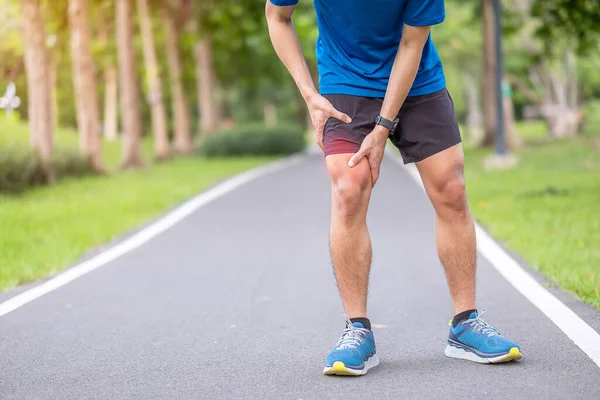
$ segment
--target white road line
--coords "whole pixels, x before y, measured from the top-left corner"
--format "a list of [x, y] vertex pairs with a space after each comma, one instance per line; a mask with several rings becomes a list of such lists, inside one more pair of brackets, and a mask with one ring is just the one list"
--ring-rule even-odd
[[304, 155], [295, 155], [245, 172], [231, 178], [191, 199], [124, 241], [90, 259], [75, 266], [41, 284], [0, 303], [0, 316], [5, 315], [33, 301], [38, 298], [55, 290], [101, 267], [146, 243], [183, 220], [195, 211], [222, 196], [257, 178], [300, 163], [304, 159]]
[[[553, 322], [569, 338], [600, 367], [600, 335], [588, 324], [557, 298], [541, 285], [506, 252], [498, 243], [494, 241], [480, 225], [476, 223], [477, 245], [478, 250], [488, 261], [509, 283]], [[401, 159], [390, 151], [391, 158], [407, 172], [422, 189], [424, 189], [419, 173], [414, 164], [404, 165]]]

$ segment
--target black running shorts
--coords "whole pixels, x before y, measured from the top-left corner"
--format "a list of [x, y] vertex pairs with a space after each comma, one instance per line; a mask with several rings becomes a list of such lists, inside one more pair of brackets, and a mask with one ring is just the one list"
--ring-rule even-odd
[[[461, 138], [452, 100], [447, 90], [443, 89], [433, 93], [419, 96], [407, 97], [398, 115], [399, 122], [396, 130], [390, 139], [399, 150], [405, 163], [417, 162], [455, 145], [461, 142]], [[352, 119], [352, 123], [344, 123], [331, 117], [325, 125], [323, 142], [325, 155], [356, 153], [364, 139], [375, 127], [375, 120], [381, 109], [384, 99], [334, 94], [325, 96], [333, 105], [338, 110], [349, 115]]]

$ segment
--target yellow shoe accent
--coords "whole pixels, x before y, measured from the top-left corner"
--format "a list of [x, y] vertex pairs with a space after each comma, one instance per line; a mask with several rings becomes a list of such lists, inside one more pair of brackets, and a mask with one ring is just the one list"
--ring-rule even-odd
[[500, 360], [494, 361], [494, 363], [503, 363], [513, 361], [517, 361], [521, 359], [522, 355], [517, 347], [512, 347], [514, 348], [511, 348], [508, 354], [504, 358]]
[[332, 375], [351, 376], [356, 376], [357, 374], [351, 371], [347, 368], [346, 367], [344, 363], [340, 361], [336, 361], [333, 365], [330, 370], [324, 373], [327, 375]]

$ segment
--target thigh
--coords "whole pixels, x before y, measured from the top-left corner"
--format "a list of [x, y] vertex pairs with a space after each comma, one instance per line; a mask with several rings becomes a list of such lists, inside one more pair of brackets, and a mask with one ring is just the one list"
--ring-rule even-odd
[[352, 122], [346, 123], [340, 121], [334, 118], [330, 118], [325, 125], [323, 138], [324, 152], [326, 156], [340, 154], [353, 154], [358, 151], [365, 137], [371, 132], [375, 125], [375, 120], [381, 108], [382, 103], [382, 99], [356, 96], [333, 94], [335, 95], [324, 95], [332, 104], [336, 109], [348, 115], [352, 118]]
[[400, 110], [398, 127], [391, 139], [394, 144], [400, 151], [405, 163], [419, 162], [460, 143], [461, 139], [459, 128], [454, 111], [454, 106], [451, 98], [446, 88], [439, 91], [425, 95], [412, 97], [408, 97]]
[[419, 172], [424, 185], [428, 192], [433, 190], [442, 188], [450, 182], [458, 180], [463, 181], [464, 159], [464, 154], [461, 144], [457, 144], [426, 159], [416, 163], [417, 168]]
[[464, 165], [464, 155], [461, 143], [457, 144], [426, 159], [416, 163], [419, 172], [426, 191], [435, 209], [439, 211], [439, 207], [445, 205], [447, 206], [460, 207], [466, 203], [466, 193], [463, 175]]

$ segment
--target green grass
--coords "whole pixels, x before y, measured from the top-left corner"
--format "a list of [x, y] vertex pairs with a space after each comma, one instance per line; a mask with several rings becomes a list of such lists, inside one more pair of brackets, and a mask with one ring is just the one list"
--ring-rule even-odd
[[516, 129], [525, 142], [534, 143], [540, 141], [544, 141], [548, 136], [548, 129], [547, 125], [544, 121], [540, 120], [532, 120], [530, 121], [522, 121], [516, 123]]
[[[252, 158], [222, 159], [180, 158], [139, 170], [126, 172], [116, 171], [107, 176], [76, 179], [66, 179], [53, 186], [35, 188], [19, 196], [0, 195], [0, 291], [4, 290], [57, 273], [72, 264], [86, 252], [147, 221], [202, 190], [229, 176], [270, 161], [272, 157]], [[1, 128], [8, 126], [0, 121], [0, 145], [28, 143], [27, 129], [24, 125], [12, 123], [10, 133]], [[105, 143], [104, 148], [108, 166], [117, 166], [120, 155], [120, 143]], [[61, 147], [78, 145], [73, 131], [60, 130], [56, 136], [57, 146]], [[144, 145], [146, 160], [150, 161], [151, 143], [146, 141]]]
[[544, 274], [550, 281], [596, 307], [600, 309], [600, 152], [584, 139], [541, 143], [540, 127], [525, 126], [524, 138], [535, 141], [518, 152], [519, 166], [507, 171], [484, 171], [482, 164], [489, 151], [466, 149], [466, 178], [470, 203], [476, 218], [497, 238], [519, 254], [534, 268]]

